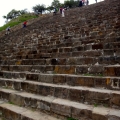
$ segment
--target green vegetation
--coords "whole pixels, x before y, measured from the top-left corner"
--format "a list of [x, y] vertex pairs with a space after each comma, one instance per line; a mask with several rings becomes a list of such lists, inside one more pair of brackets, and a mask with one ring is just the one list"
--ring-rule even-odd
[[24, 14], [20, 16], [18, 16], [18, 17], [13, 19], [6, 24], [1, 27], [0, 26], [0, 31], [5, 30], [8, 26], [12, 27], [21, 23], [27, 20], [34, 19], [32, 18], [37, 18], [39, 16], [35, 16], [37, 15], [26, 13], [28, 14]]
[[99, 76], [97, 77], [103, 77], [103, 74], [91, 74], [87, 73], [83, 75], [86, 76], [97, 76], [95, 77]]
[[8, 103], [10, 104], [14, 104], [14, 103], [9, 101]]
[[66, 119], [69, 120], [78, 120], [73, 118], [69, 117], [71, 118]]
[[95, 107], [97, 107], [99, 105], [95, 103], [94, 106]]

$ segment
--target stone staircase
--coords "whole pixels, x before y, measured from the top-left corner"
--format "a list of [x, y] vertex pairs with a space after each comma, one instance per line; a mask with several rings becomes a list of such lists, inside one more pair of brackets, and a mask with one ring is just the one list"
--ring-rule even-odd
[[120, 120], [120, 14], [119, 12], [120, 0], [106, 0], [106, 1], [80, 8], [76, 8], [65, 11], [65, 18], [62, 18], [60, 14], [53, 16], [49, 16], [39, 20], [23, 29], [13, 31], [10, 35], [1, 37], [0, 40], [0, 97], [0, 108], [1, 118], [8, 120], [67, 120], [68, 117], [80, 120]]

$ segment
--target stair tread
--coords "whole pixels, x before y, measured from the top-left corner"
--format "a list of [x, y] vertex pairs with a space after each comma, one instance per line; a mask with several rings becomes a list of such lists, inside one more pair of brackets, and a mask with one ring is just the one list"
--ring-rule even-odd
[[62, 120], [57, 118], [56, 118], [52, 116], [46, 114], [39, 111], [33, 111], [29, 109], [17, 106], [12, 104], [6, 103], [2, 103], [1, 105], [0, 103], [0, 107], [7, 109], [16, 113], [21, 114], [21, 116], [27, 117], [32, 119], [35, 120]]

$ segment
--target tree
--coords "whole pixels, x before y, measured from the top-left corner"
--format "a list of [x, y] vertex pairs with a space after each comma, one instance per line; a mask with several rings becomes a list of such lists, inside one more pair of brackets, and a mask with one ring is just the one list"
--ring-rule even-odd
[[28, 13], [27, 10], [28, 9], [21, 10], [17, 10], [13, 9], [5, 16], [4, 14], [3, 18], [7, 20], [6, 21], [10, 20], [14, 18], [16, 18], [21, 15], [24, 14]]
[[49, 6], [45, 9], [51, 13], [54, 8], [53, 6]]
[[76, 1], [72, 0], [66, 0], [65, 2], [64, 0], [64, 5], [65, 7], [69, 7], [70, 8], [75, 7], [79, 5], [79, 0]]
[[21, 15], [29, 13], [27, 11], [27, 9], [24, 9], [19, 11]]
[[52, 6], [56, 8], [59, 8], [60, 7], [60, 3], [59, 0], [54, 0], [51, 5]]
[[39, 4], [37, 5], [32, 8], [35, 13], [41, 13], [41, 14], [46, 10], [45, 5], [42, 4], [42, 5]]

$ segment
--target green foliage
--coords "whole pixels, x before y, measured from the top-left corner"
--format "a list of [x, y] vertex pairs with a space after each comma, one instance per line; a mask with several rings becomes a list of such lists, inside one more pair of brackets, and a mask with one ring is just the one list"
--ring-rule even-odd
[[9, 101], [8, 103], [11, 104], [15, 104], [13, 102]]
[[59, 0], [53, 0], [52, 4], [50, 5], [56, 8], [59, 8], [60, 7], [60, 3]]
[[27, 9], [21, 10], [17, 10], [13, 9], [5, 16], [4, 14], [3, 19], [4, 17], [7, 21], [18, 17], [19, 16], [23, 14], [27, 14], [27, 12], [28, 14]]
[[97, 107], [99, 105], [95, 103], [94, 106], [95, 107]]
[[21, 23], [27, 20], [32, 19], [38, 17], [36, 15], [28, 14], [24, 14], [18, 17], [13, 19], [6, 24], [1, 27], [0, 26], [0, 31], [5, 30], [8, 26], [12, 27]]
[[45, 9], [51, 13], [54, 8], [53, 6], [49, 6]]
[[45, 5], [42, 4], [42, 5], [39, 4], [37, 5], [32, 8], [35, 13], [41, 13], [42, 15], [43, 11], [47, 10], [46, 9]]
[[69, 120], [78, 120], [73, 118], [69, 117], [71, 118], [66, 119]]
[[64, 2], [64, 6], [67, 7], [71, 8], [75, 7], [79, 5], [79, 0], [75, 1], [77, 0], [65, 0]]

